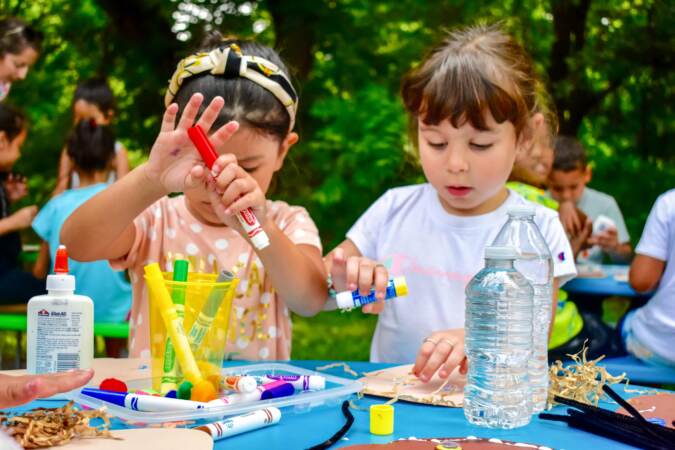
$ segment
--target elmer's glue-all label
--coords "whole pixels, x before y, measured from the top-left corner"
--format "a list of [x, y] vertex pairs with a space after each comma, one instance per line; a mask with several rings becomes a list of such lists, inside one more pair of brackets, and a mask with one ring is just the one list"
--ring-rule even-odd
[[56, 253], [54, 268], [54, 274], [47, 276], [47, 294], [34, 297], [28, 302], [27, 313], [27, 366], [28, 372], [36, 374], [90, 368], [92, 363], [94, 338], [93, 333], [94, 324], [93, 301], [88, 297], [74, 294], [75, 288], [75, 277], [68, 274], [68, 258], [65, 246], [60, 246]]

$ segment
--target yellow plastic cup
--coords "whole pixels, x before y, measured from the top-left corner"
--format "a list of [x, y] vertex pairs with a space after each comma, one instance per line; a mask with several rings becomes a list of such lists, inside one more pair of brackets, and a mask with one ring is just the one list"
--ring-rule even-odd
[[[197, 273], [189, 273], [187, 282], [172, 281], [172, 273], [162, 273], [164, 286], [170, 295], [173, 290], [184, 290], [185, 298], [183, 325], [182, 330], [190, 348], [183, 347], [183, 351], [192, 355], [186, 359], [196, 362], [199, 377], [206, 379], [219, 373], [223, 361], [228, 333], [233, 297], [239, 280], [236, 277], [233, 281], [217, 282], [217, 274]], [[152, 379], [152, 389], [159, 391], [164, 370], [165, 346], [169, 336], [159, 307], [167, 300], [160, 298], [159, 289], [150, 289], [150, 280], [146, 274], [146, 281], [149, 285], [148, 289], [150, 314], [150, 344]], [[179, 378], [195, 378], [194, 367], [188, 368], [188, 374], [180, 365]], [[219, 304], [213, 305], [213, 298], [221, 299]]]

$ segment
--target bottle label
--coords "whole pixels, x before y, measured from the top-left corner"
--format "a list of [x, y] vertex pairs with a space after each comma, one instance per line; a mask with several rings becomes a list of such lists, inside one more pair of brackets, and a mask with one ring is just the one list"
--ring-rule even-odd
[[36, 373], [60, 372], [80, 368], [82, 331], [83, 324], [82, 319], [83, 313], [79, 311], [65, 311], [46, 307], [35, 311], [37, 324], [36, 331]]

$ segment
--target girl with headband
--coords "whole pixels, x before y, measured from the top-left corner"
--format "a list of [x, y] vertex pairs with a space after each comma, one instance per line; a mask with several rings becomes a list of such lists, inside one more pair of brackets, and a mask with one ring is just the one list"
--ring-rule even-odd
[[0, 21], [0, 101], [4, 100], [8, 94], [13, 82], [25, 79], [29, 69], [36, 61], [39, 55], [43, 35], [18, 18], [7, 18]]
[[[226, 357], [241, 359], [286, 359], [290, 357], [291, 329], [289, 310], [305, 316], [314, 315], [321, 310], [327, 297], [326, 274], [321, 258], [322, 250], [317, 228], [304, 208], [266, 199], [266, 194], [275, 173], [282, 168], [287, 153], [299, 138], [293, 129], [298, 99], [284, 64], [271, 48], [249, 41], [217, 38], [217, 42], [208, 43], [199, 51], [180, 61], [165, 96], [165, 111], [160, 131], [146, 162], [77, 209], [64, 225], [61, 236], [72, 258], [84, 261], [108, 259], [115, 268], [129, 270], [133, 289], [129, 350], [131, 357], [150, 355], [148, 300], [142, 269], [147, 263], [158, 262], [170, 272], [173, 258], [188, 258], [195, 266], [205, 262], [208, 272], [237, 269], [240, 281], [233, 305], [236, 326], [227, 344]], [[251, 207], [271, 242], [265, 249], [256, 250], [234, 215]], [[186, 131], [196, 123], [207, 132], [219, 156], [210, 171], [206, 169]], [[184, 192], [183, 196], [167, 197], [173, 192]]]

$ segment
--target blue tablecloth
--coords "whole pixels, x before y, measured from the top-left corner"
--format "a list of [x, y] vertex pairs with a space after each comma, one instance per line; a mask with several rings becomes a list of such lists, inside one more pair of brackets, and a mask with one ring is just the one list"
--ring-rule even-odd
[[607, 297], [612, 296], [637, 297], [644, 296], [634, 291], [626, 280], [629, 268], [629, 266], [621, 265], [603, 265], [598, 268], [606, 275], [603, 277], [592, 277], [580, 276], [566, 283], [563, 288], [567, 292], [572, 295], [587, 295]]
[[[595, 435], [575, 430], [562, 423], [545, 421], [536, 418], [527, 426], [513, 430], [497, 430], [472, 426], [466, 421], [461, 408], [449, 408], [397, 402], [395, 406], [395, 433], [390, 436], [377, 436], [369, 434], [369, 416], [367, 411], [352, 410], [356, 421], [345, 437], [332, 448], [340, 448], [356, 444], [377, 443], [386, 443], [397, 439], [414, 437], [421, 438], [474, 436], [489, 438], [493, 437], [520, 442], [539, 444], [555, 449], [574, 449], [583, 448], [597, 450], [634, 448]], [[282, 415], [280, 424], [216, 442], [215, 450], [238, 449], [290, 450], [307, 448], [322, 442], [332, 436], [346, 422], [338, 406], [316, 408], [304, 413]], [[359, 362], [349, 363], [350, 367], [360, 373], [381, 369], [390, 365]], [[329, 361], [290, 361], [290, 364], [309, 369], [330, 363]], [[35, 401], [26, 408], [59, 406], [65, 402], [45, 401]], [[383, 403], [383, 399], [366, 397], [356, 402], [366, 409], [372, 404]], [[340, 367], [326, 371], [332, 375], [350, 377]], [[564, 413], [564, 407], [556, 407], [552, 413]], [[615, 409], [616, 405], [605, 404], [601, 405]], [[622, 387], [617, 387], [618, 392], [624, 393]], [[626, 398], [631, 395], [623, 393]]]

